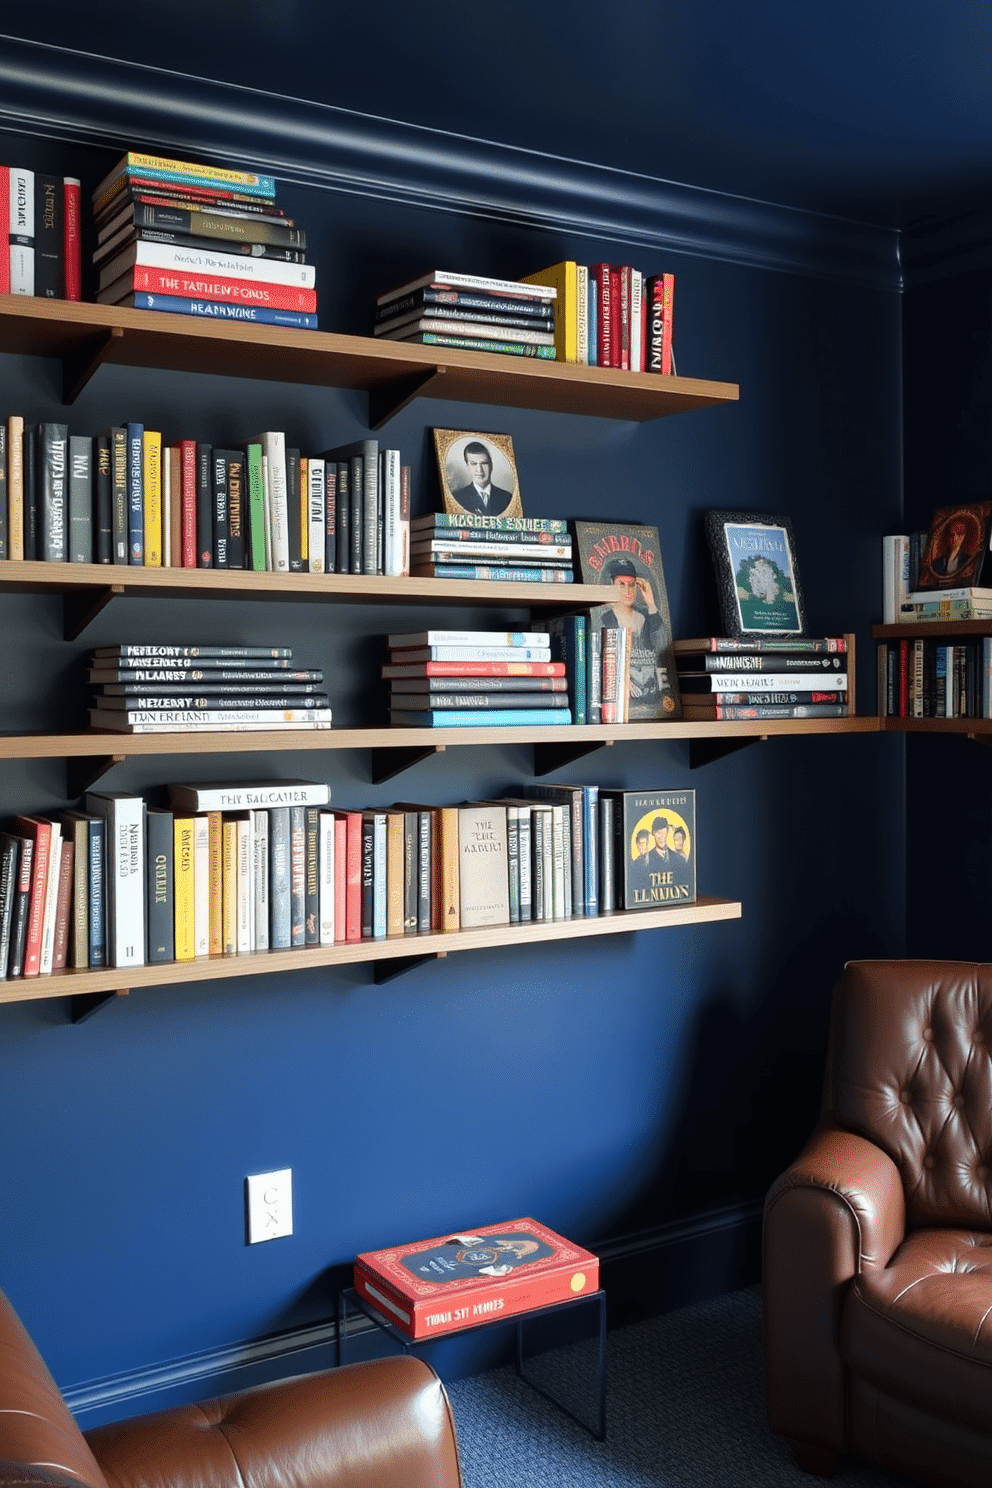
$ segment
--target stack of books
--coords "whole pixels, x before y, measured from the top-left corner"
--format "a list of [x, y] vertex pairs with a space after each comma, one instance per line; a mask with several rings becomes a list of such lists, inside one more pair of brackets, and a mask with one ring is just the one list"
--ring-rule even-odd
[[555, 356], [560, 361], [645, 373], [674, 374], [673, 332], [674, 274], [645, 275], [633, 266], [602, 263], [587, 266], [571, 261], [563, 261], [525, 277], [522, 283], [556, 288]]
[[321, 669], [297, 669], [290, 648], [233, 646], [165, 646], [121, 644], [96, 649], [92, 654], [88, 679], [93, 689], [93, 704], [89, 713], [91, 727], [101, 731], [136, 734], [175, 732], [239, 732], [284, 729], [330, 729], [331, 711]]
[[878, 649], [878, 687], [879, 711], [882, 716], [912, 718], [992, 718], [992, 637], [984, 636], [949, 644], [935, 639], [921, 638], [881, 642]]
[[436, 269], [377, 296], [374, 335], [416, 344], [555, 359], [555, 287], [463, 274]]
[[426, 577], [554, 583], [572, 583], [574, 578], [572, 540], [565, 520], [467, 514], [431, 513], [411, 520], [410, 572], [415, 577]]
[[80, 301], [81, 297], [82, 259], [81, 240], [81, 182], [76, 178], [51, 175], [19, 167], [0, 165], [0, 221], [10, 226], [4, 228], [4, 247], [0, 252], [0, 292]]
[[711, 637], [674, 642], [683, 717], [688, 720], [712, 720], [845, 717], [849, 712], [847, 639], [843, 636], [804, 639]]
[[390, 659], [382, 668], [382, 677], [390, 682], [390, 722], [399, 727], [442, 727], [484, 725], [571, 725], [565, 663], [552, 660], [550, 632], [509, 632], [432, 630], [388, 635]]
[[92, 200], [96, 246], [92, 257], [99, 303], [307, 329], [317, 329], [315, 269], [305, 262], [306, 234], [276, 205], [274, 177], [128, 151], [94, 190]]

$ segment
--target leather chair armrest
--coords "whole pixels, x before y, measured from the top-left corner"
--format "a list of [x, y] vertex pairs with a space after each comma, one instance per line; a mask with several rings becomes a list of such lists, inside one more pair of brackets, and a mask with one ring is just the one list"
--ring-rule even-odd
[[370, 1488], [461, 1488], [453, 1419], [441, 1381], [424, 1361], [404, 1355], [277, 1382], [203, 1404], [186, 1406], [93, 1429], [86, 1436], [111, 1488]]
[[838, 1348], [840, 1314], [848, 1283], [866, 1267], [886, 1265], [905, 1234], [905, 1200], [899, 1171], [887, 1154], [866, 1139], [841, 1129], [825, 1117], [798, 1158], [772, 1186], [765, 1203], [763, 1237], [763, 1310], [766, 1404], [770, 1427], [795, 1442], [844, 1450], [846, 1382]]

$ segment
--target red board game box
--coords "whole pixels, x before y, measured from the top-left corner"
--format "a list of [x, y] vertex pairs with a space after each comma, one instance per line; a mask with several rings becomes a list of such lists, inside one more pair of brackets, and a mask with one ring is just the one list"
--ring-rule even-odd
[[355, 1290], [409, 1337], [424, 1338], [478, 1325], [595, 1292], [600, 1281], [597, 1257], [528, 1217], [462, 1233], [361, 1254], [356, 1259], [354, 1278]]

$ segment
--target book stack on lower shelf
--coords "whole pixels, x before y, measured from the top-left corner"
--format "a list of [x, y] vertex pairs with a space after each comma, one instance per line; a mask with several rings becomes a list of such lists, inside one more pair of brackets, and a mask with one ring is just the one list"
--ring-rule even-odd
[[388, 635], [389, 659], [381, 673], [390, 684], [390, 722], [397, 727], [426, 727], [571, 725], [565, 663], [552, 660], [550, 632], [511, 632], [434, 630]]
[[572, 583], [574, 578], [572, 541], [567, 522], [561, 519], [523, 518], [444, 513], [433, 513], [411, 520], [410, 572], [416, 577], [427, 577], [549, 583]]
[[120, 644], [94, 650], [88, 676], [94, 694], [89, 715], [93, 730], [132, 734], [187, 732], [239, 732], [293, 729], [329, 730], [332, 716], [322, 670], [299, 668], [294, 662], [291, 648], [235, 646], [164, 646]]
[[379, 295], [376, 301], [374, 335], [409, 343], [550, 359], [555, 359], [555, 287], [521, 283], [436, 269]]
[[318, 328], [314, 266], [305, 264], [306, 234], [276, 204], [273, 176], [128, 151], [94, 190], [92, 200], [96, 245], [92, 259], [99, 303], [225, 320], [238, 320], [310, 330]]
[[847, 717], [850, 713], [849, 662], [847, 636], [819, 638], [712, 637], [674, 642], [683, 717], [689, 720], [719, 720]]

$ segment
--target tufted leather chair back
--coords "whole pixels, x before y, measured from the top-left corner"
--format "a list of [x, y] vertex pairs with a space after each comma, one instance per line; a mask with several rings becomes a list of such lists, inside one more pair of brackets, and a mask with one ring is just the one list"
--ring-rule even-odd
[[949, 1226], [992, 1230], [992, 965], [913, 960], [850, 962], [834, 994], [825, 1101], [838, 1123], [881, 1146], [897, 1165], [903, 1181], [908, 1227]]

